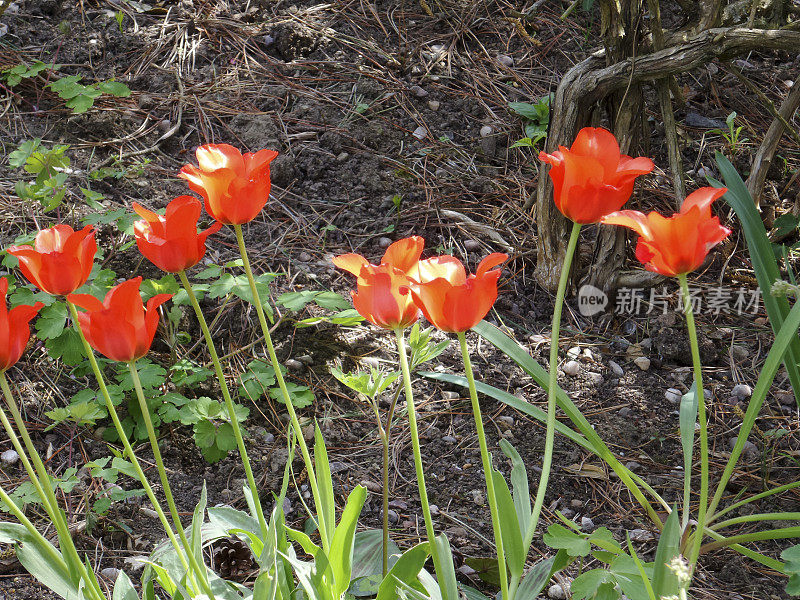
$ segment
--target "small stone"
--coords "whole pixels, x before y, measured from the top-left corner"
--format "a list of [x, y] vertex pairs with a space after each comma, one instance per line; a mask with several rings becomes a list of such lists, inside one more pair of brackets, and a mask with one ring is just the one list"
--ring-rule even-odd
[[554, 584], [548, 588], [547, 592], [547, 596], [553, 600], [562, 600], [567, 598], [567, 593], [564, 589], [561, 584]]
[[749, 353], [746, 348], [740, 345], [735, 344], [731, 346], [730, 351], [731, 356], [734, 360], [739, 361], [745, 360], [749, 355]]
[[784, 405], [790, 406], [795, 404], [795, 398], [792, 392], [783, 390], [776, 392], [776, 396], [779, 402]]
[[588, 379], [593, 385], [598, 386], [602, 385], [605, 381], [605, 380], [602, 374], [594, 372], [588, 372]]
[[432, 100], [428, 101], [428, 106], [431, 110], [436, 111], [440, 108], [440, 102], [435, 100]]
[[124, 557], [123, 562], [126, 571], [132, 574], [135, 574], [144, 569], [145, 563], [138, 558], [134, 557]]
[[581, 529], [585, 531], [592, 531], [595, 527], [594, 523], [592, 519], [585, 516], [581, 518]]
[[647, 542], [653, 540], [654, 536], [652, 532], [642, 529], [634, 529], [629, 531], [629, 536], [631, 541], [638, 542]]
[[[394, 524], [398, 523], [399, 520], [399, 516], [397, 512], [391, 509], [389, 509], [387, 513], [388, 517], [388, 520], [390, 524]], [[381, 510], [381, 517], [383, 516], [383, 512]]]
[[380, 366], [380, 362], [378, 358], [374, 356], [363, 356], [360, 360], [366, 367], [370, 367], [379, 368]]
[[584, 504], [583, 500], [577, 499], [572, 499], [570, 502], [570, 506], [575, 509], [579, 509], [583, 508]]
[[455, 444], [457, 442], [457, 438], [453, 436], [449, 435], [446, 435], [441, 438], [442, 442]]
[[562, 368], [563, 372], [567, 375], [572, 376], [576, 376], [580, 373], [581, 369], [581, 365], [577, 361], [571, 360], [564, 364]]
[[624, 371], [620, 365], [614, 361], [608, 361], [608, 367], [616, 377], [620, 378], [624, 376]]
[[429, 507], [430, 512], [432, 516], [436, 516], [440, 514], [440, 510], [437, 504], [430, 504]]
[[284, 497], [283, 504], [283, 511], [285, 515], [289, 515], [292, 513], [293, 509], [292, 503], [290, 499], [288, 497]]
[[314, 361], [311, 355], [306, 354], [301, 356], [300, 356], [296, 359], [298, 360], [305, 365], [309, 366], [313, 365]]
[[347, 152], [344, 152], [344, 151], [337, 155], [336, 160], [341, 163], [346, 161], [350, 156], [351, 155]]
[[0, 461], [5, 464], [12, 465], [17, 463], [19, 459], [19, 454], [13, 449], [8, 449], [0, 454]]
[[752, 396], [752, 390], [750, 386], [745, 384], [738, 384], [731, 390], [731, 395], [738, 398], [740, 400], [745, 400]]
[[403, 511], [408, 509], [408, 506], [406, 502], [402, 500], [391, 500], [389, 503], [389, 507], [392, 508], [399, 510], [403, 510]]
[[419, 126], [413, 131], [412, 135], [419, 140], [424, 140], [427, 136], [427, 130], [425, 127]]
[[474, 251], [478, 250], [481, 246], [480, 242], [476, 240], [472, 239], [469, 239], [464, 242], [464, 246], [467, 251]]
[[578, 347], [571, 347], [567, 352], [567, 357], [571, 359], [575, 359], [579, 357], [581, 353], [581, 349]]
[[501, 54], [502, 55], [498, 55], [496, 59], [499, 64], [505, 67], [512, 67], [514, 63], [514, 59], [510, 56]]
[[493, 133], [493, 129], [492, 127], [488, 125], [483, 125], [485, 126], [481, 127], [480, 132], [479, 132], [481, 137], [486, 137], [492, 134]]
[[410, 88], [410, 91], [418, 98], [423, 98], [427, 96], [428, 96], [428, 93], [425, 89], [418, 85], [415, 85]]
[[766, 325], [768, 321], [769, 320], [765, 317], [759, 317], [755, 319], [754, 320], [754, 324], [757, 326], [762, 327]]
[[640, 370], [645, 371], [649, 370], [652, 361], [648, 358], [643, 356], [636, 358], [633, 362]]
[[100, 575], [107, 580], [112, 582], [116, 580], [119, 573], [119, 569], [112, 567], [106, 567], [100, 571]]
[[676, 403], [680, 402], [683, 395], [681, 391], [676, 388], [670, 388], [666, 390], [665, 395], [666, 400], [671, 402]]
[[625, 462], [625, 467], [630, 470], [630, 471], [635, 472], [641, 469], [641, 464], [635, 461], [630, 461], [626, 463]]
[[618, 413], [622, 418], [626, 418], [630, 417], [632, 413], [632, 409], [631, 408], [626, 406], [627, 407], [622, 407], [618, 412]]
[[461, 396], [458, 392], [452, 391], [442, 391], [442, 395], [443, 399], [449, 401], [456, 400], [461, 398]]
[[307, 252], [306, 251], [302, 251], [298, 256], [298, 260], [302, 262], [308, 262], [312, 259], [311, 255]]
[[479, 506], [485, 506], [485, 499], [482, 493], [478, 490], [472, 490], [471, 493], [474, 503]]
[[173, 126], [172, 125], [171, 121], [167, 119], [162, 119], [164, 120], [159, 121], [158, 127], [161, 132], [165, 132], [170, 130], [169, 129]]
[[387, 248], [393, 243], [391, 239], [387, 237], [380, 237], [378, 241], [379, 247], [383, 249]]
[[477, 572], [473, 568], [466, 564], [464, 564], [459, 567], [458, 567], [457, 571], [461, 574], [465, 576], [470, 576], [475, 574]]
[[564, 508], [561, 512], [562, 515], [567, 519], [572, 519], [576, 514], [575, 510], [571, 508]]
[[303, 363], [298, 360], [294, 359], [287, 359], [285, 362], [285, 366], [289, 369], [295, 371], [303, 371], [305, 367]]
[[382, 489], [382, 485], [380, 483], [370, 480], [363, 480], [360, 484], [369, 491], [375, 493], [381, 493]]
[[499, 427], [503, 430], [508, 430], [514, 427], [515, 423], [514, 418], [506, 415], [502, 415], [497, 418]]

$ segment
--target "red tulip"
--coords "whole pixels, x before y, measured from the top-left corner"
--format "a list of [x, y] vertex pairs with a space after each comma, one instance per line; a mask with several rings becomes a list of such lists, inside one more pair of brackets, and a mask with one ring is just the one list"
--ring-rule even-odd
[[39, 231], [33, 247], [25, 245], [8, 247], [7, 252], [19, 258], [19, 267], [25, 277], [32, 283], [44, 291], [53, 295], [65, 295], [74, 291], [86, 282], [90, 274], [97, 249], [93, 228], [88, 225], [76, 233], [68, 224], [58, 224], [53, 227]]
[[679, 212], [667, 218], [654, 211], [646, 215], [638, 211], [626, 210], [613, 213], [603, 218], [603, 223], [628, 227], [640, 235], [635, 254], [648, 270], [669, 276], [675, 276], [685, 274], [699, 268], [703, 263], [709, 251], [729, 235], [731, 230], [721, 225], [719, 218], [711, 215], [711, 204], [727, 192], [726, 188], [703, 187], [688, 196], [684, 201]]
[[205, 254], [207, 237], [220, 230], [223, 224], [216, 222], [209, 228], [198, 234], [197, 224], [202, 208], [200, 201], [191, 196], [181, 196], [169, 202], [164, 216], [151, 212], [137, 203], [133, 204], [134, 210], [144, 219], [134, 223], [134, 233], [139, 251], [161, 270], [172, 273], [181, 272], [197, 264]]
[[357, 276], [357, 292], [352, 292], [354, 307], [365, 319], [378, 326], [387, 329], [405, 328], [417, 321], [419, 315], [419, 311], [409, 296], [401, 293], [400, 289], [411, 284], [410, 276], [419, 277], [420, 258], [425, 241], [418, 235], [396, 241], [388, 247], [379, 265], [370, 264], [364, 257], [357, 254], [346, 254], [332, 258], [336, 266]]
[[441, 256], [430, 259], [420, 268], [420, 278], [406, 287], [404, 291], [409, 291], [416, 305], [430, 322], [440, 330], [450, 332], [463, 332], [473, 327], [481, 321], [492, 307], [497, 297], [497, 283], [501, 273], [501, 269], [491, 269], [509, 259], [506, 254], [492, 253], [481, 261], [475, 274], [467, 276], [463, 264], [457, 259], [451, 256]]
[[588, 127], [580, 130], [572, 146], [568, 149], [562, 146], [551, 154], [540, 152], [539, 159], [552, 165], [549, 173], [554, 185], [554, 200], [557, 207], [566, 217], [576, 223], [585, 224], [599, 222], [603, 216], [620, 209], [631, 196], [636, 177], [651, 172], [655, 164], [647, 157], [632, 158], [621, 154], [618, 143], [613, 134], [605, 129]]
[[68, 301], [87, 310], [78, 316], [80, 326], [89, 344], [97, 351], [113, 361], [129, 362], [142, 357], [149, 351], [158, 325], [158, 307], [171, 298], [172, 294], [159, 294], [149, 299], [146, 310], [139, 294], [142, 277], [137, 277], [118, 284], [107, 293], [103, 302], [93, 296], [85, 294], [71, 294], [67, 297]]
[[30, 330], [29, 323], [38, 313], [44, 304], [38, 301], [32, 306], [17, 306], [9, 311], [6, 304], [6, 296], [9, 281], [4, 277], [0, 281], [0, 372], [4, 372], [16, 363], [22, 355], [30, 337]]
[[279, 154], [272, 150], [261, 150], [255, 153], [243, 153], [229, 144], [208, 144], [199, 147], [196, 152], [199, 167], [185, 165], [181, 170], [179, 176], [187, 181], [190, 189], [204, 198], [206, 211], [216, 220], [224, 224], [242, 224], [253, 220], [267, 203], [270, 193], [270, 164]]

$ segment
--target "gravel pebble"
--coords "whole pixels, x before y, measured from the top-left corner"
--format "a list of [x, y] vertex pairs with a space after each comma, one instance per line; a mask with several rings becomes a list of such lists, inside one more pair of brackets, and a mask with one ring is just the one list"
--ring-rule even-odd
[[648, 358], [643, 356], [636, 358], [633, 362], [640, 370], [645, 371], [649, 370], [652, 361]]
[[112, 567], [106, 567], [101, 570], [100, 573], [101, 576], [111, 582], [116, 581], [119, 573], [119, 569]]
[[624, 376], [624, 371], [620, 365], [614, 361], [608, 361], [608, 367], [616, 377], [620, 378]]
[[590, 531], [595, 529], [595, 525], [592, 519], [585, 516], [581, 518], [581, 529], [585, 531]]
[[568, 375], [572, 376], [576, 376], [580, 373], [581, 369], [581, 365], [576, 361], [567, 361], [562, 368], [563, 372]]
[[669, 402], [677, 403], [681, 401], [682, 395], [681, 391], [676, 388], [669, 388], [665, 393], [665, 397]]
[[413, 131], [412, 135], [419, 140], [424, 140], [427, 136], [427, 130], [424, 126], [419, 126]]
[[8, 449], [0, 454], [0, 460], [5, 464], [12, 465], [18, 462], [19, 458], [19, 454], [13, 449]]
[[738, 384], [731, 390], [731, 395], [736, 397], [741, 400], [745, 400], [752, 396], [752, 390], [750, 386], [745, 384]]
[[514, 63], [514, 59], [510, 56], [501, 54], [502, 55], [498, 55], [496, 59], [499, 64], [505, 67], [512, 67]]
[[630, 530], [629, 534], [631, 541], [638, 542], [645, 542], [650, 541], [654, 539], [653, 533], [647, 530], [641, 529], [634, 529]]
[[554, 584], [548, 588], [547, 593], [548, 598], [555, 600], [562, 600], [567, 597], [567, 593], [564, 589], [561, 584]]
[[410, 91], [418, 98], [423, 98], [427, 96], [428, 96], [428, 92], [424, 89], [418, 85], [415, 85], [410, 88]]
[[383, 237], [379, 238], [378, 243], [380, 248], [385, 249], [389, 247], [392, 243], [391, 239], [387, 237]]
[[440, 106], [440, 102], [435, 100], [431, 100], [428, 102], [428, 106], [431, 110], [436, 111], [438, 110]]

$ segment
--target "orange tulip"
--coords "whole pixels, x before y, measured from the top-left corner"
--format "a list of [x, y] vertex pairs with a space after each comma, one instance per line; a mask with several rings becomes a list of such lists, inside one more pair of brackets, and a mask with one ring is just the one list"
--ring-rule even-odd
[[90, 274], [97, 249], [93, 228], [89, 225], [76, 232], [67, 224], [58, 224], [53, 227], [39, 231], [33, 247], [25, 245], [8, 247], [7, 252], [19, 258], [19, 267], [25, 277], [32, 283], [44, 291], [53, 295], [65, 295], [74, 291], [86, 282]]
[[420, 277], [403, 290], [409, 291], [414, 302], [432, 324], [442, 331], [451, 332], [464, 332], [473, 327], [483, 319], [497, 299], [497, 284], [502, 269], [491, 269], [509, 259], [507, 254], [499, 253], [492, 253], [481, 261], [475, 274], [467, 276], [463, 264], [457, 259], [451, 256], [441, 256], [430, 259], [420, 266]]
[[633, 158], [621, 154], [618, 143], [613, 134], [605, 129], [588, 127], [580, 130], [570, 149], [562, 146], [551, 154], [540, 152], [539, 159], [551, 165], [549, 173], [554, 185], [554, 200], [558, 210], [575, 223], [584, 224], [599, 222], [603, 216], [620, 209], [631, 196], [636, 177], [650, 172], [655, 167], [651, 159], [643, 157]]
[[424, 240], [418, 235], [396, 241], [388, 247], [379, 265], [370, 264], [363, 256], [356, 254], [345, 254], [333, 258], [333, 262], [336, 266], [357, 276], [357, 292], [352, 292], [354, 307], [366, 319], [377, 326], [387, 329], [405, 328], [416, 322], [419, 316], [419, 311], [409, 296], [400, 292], [401, 288], [411, 283], [410, 277], [419, 277], [420, 258], [424, 245]]
[[721, 225], [719, 218], [711, 215], [711, 204], [727, 192], [726, 188], [703, 187], [688, 196], [684, 201], [679, 212], [668, 218], [654, 211], [646, 215], [638, 211], [626, 210], [610, 214], [603, 218], [602, 223], [627, 227], [637, 232], [640, 236], [636, 250], [636, 257], [643, 263], [647, 269], [668, 276], [677, 276], [693, 271], [702, 265], [709, 251], [729, 235], [731, 230]]
[[139, 293], [142, 277], [137, 277], [118, 284], [107, 293], [103, 302], [93, 296], [85, 294], [71, 294], [67, 297], [68, 301], [87, 310], [78, 316], [80, 326], [89, 344], [97, 351], [113, 361], [129, 362], [142, 357], [149, 351], [158, 325], [158, 307], [171, 298], [173, 294], [158, 294], [148, 300], [146, 310]]
[[163, 216], [148, 210], [134, 202], [133, 209], [144, 219], [134, 223], [134, 235], [140, 252], [161, 270], [172, 273], [178, 273], [196, 265], [205, 254], [207, 237], [220, 230], [223, 224], [216, 222], [209, 228], [198, 234], [197, 224], [202, 208], [200, 201], [191, 196], [180, 196], [169, 203]]
[[0, 372], [4, 372], [16, 363], [22, 355], [30, 337], [30, 330], [29, 323], [38, 313], [44, 304], [38, 301], [32, 306], [17, 306], [9, 311], [6, 304], [6, 296], [9, 281], [4, 277], [0, 281]]
[[181, 170], [179, 176], [187, 181], [190, 189], [204, 198], [206, 211], [220, 223], [233, 225], [246, 223], [254, 219], [266, 204], [269, 198], [271, 185], [270, 178], [270, 164], [278, 155], [277, 151], [263, 149], [255, 153], [242, 153], [233, 146], [226, 144], [208, 144], [199, 147], [196, 152], [199, 167], [185, 165]]

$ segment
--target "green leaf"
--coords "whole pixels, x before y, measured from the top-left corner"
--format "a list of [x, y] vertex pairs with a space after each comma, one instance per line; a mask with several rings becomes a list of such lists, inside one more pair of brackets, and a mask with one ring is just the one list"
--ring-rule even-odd
[[[140, 359], [136, 364], [137, 370], [142, 387], [146, 390], [151, 390], [160, 387], [165, 384], [167, 371], [159, 365], [152, 362], [147, 359]], [[122, 364], [119, 368], [117, 375], [117, 380], [121, 389], [125, 391], [130, 391], [134, 389], [134, 383], [126, 364]]]
[[208, 420], [201, 420], [195, 424], [193, 428], [195, 441], [198, 447], [202, 449], [211, 447], [215, 445], [217, 431], [214, 423]]
[[800, 544], [781, 551], [781, 558], [785, 561], [784, 573], [790, 577], [786, 586], [786, 592], [791, 595], [800, 595]]
[[320, 510], [323, 511], [323, 515], [317, 515], [323, 517], [328, 540], [332, 539], [334, 535], [335, 519], [335, 500], [329, 461], [326, 446], [320, 429], [315, 421], [314, 442], [314, 460], [320, 500]]
[[[380, 584], [383, 579], [382, 574], [383, 537], [382, 530], [376, 529], [372, 529], [364, 531], [356, 532], [355, 537], [351, 576], [351, 585], [347, 593], [359, 597], [376, 595]], [[388, 552], [390, 557], [395, 554], [400, 554], [400, 550], [390, 538]]]
[[566, 567], [571, 559], [565, 550], [561, 549], [552, 557], [538, 562], [523, 578], [520, 583], [516, 597], [519, 600], [535, 600], [550, 580], [554, 574]]
[[119, 569], [117, 578], [115, 582], [112, 596], [112, 600], [139, 600], [139, 597], [134, 586], [125, 572]]
[[350, 585], [353, 563], [355, 532], [359, 516], [366, 498], [366, 489], [359, 484], [349, 495], [339, 523], [334, 532], [330, 547], [331, 565], [333, 571], [335, 584], [333, 592], [334, 598], [340, 598]]
[[222, 423], [217, 430], [216, 444], [219, 449], [226, 452], [236, 449], [237, 445], [236, 437], [235, 437], [232, 425], [229, 423]]
[[571, 557], [587, 556], [591, 550], [591, 545], [589, 541], [579, 534], [568, 529], [557, 523], [549, 525], [547, 532], [543, 535], [543, 540], [545, 544], [554, 549], [564, 549]]
[[507, 561], [508, 570], [514, 578], [520, 578], [523, 572], [528, 549], [523, 547], [523, 534], [520, 529], [515, 507], [508, 485], [500, 472], [494, 469], [492, 473], [498, 512], [499, 511], [500, 529]]
[[652, 583], [654, 592], [657, 598], [665, 596], [675, 595], [679, 594], [679, 586], [677, 577], [673, 571], [669, 568], [669, 564], [672, 559], [680, 554], [680, 546], [681, 530], [678, 518], [678, 511], [674, 507], [666, 521], [659, 540], [654, 560], [654, 569]]
[[404, 583], [422, 591], [421, 584], [414, 585], [429, 555], [429, 547], [427, 542], [423, 542], [409, 549], [404, 553], [400, 557], [390, 570], [386, 577], [382, 582], [375, 600], [395, 600], [398, 596], [397, 592], [398, 582]]
[[525, 538], [532, 514], [532, 511], [527, 473], [523, 460], [515, 448], [505, 439], [501, 437], [500, 444], [501, 451], [512, 461], [511, 480], [513, 488], [513, 496], [514, 506], [518, 521], [521, 535]]
[[67, 101], [66, 107], [72, 109], [74, 114], [81, 114], [86, 112], [94, 105], [94, 98], [88, 95], [83, 95], [81, 94], [74, 97]]
[[610, 585], [612, 592], [615, 581], [611, 573], [603, 569], [592, 569], [581, 574], [573, 580], [570, 587], [573, 600], [593, 599], [597, 600], [615, 598], [619, 598], [619, 592], [614, 596], [608, 596], [608, 585]]
[[50, 356], [54, 359], [61, 359], [66, 365], [77, 365], [85, 359], [85, 355], [79, 334], [72, 328], [65, 328], [60, 335], [44, 342]]
[[[760, 215], [744, 182], [728, 159], [718, 151], [715, 156], [718, 167], [728, 189], [723, 197], [735, 211], [744, 232], [753, 268], [773, 331], [776, 335], [781, 328], [789, 312], [789, 301], [784, 297], [771, 296], [771, 289], [774, 282], [780, 278], [780, 272], [773, 251]], [[795, 396], [796, 402], [800, 407], [800, 338], [794, 337], [787, 351], [784, 362]], [[711, 180], [712, 185], [722, 187], [721, 183]]]
[[63, 331], [66, 324], [67, 316], [67, 310], [65, 305], [61, 302], [57, 302], [43, 308], [40, 312], [35, 324], [37, 332], [37, 337], [44, 340], [58, 337]]
[[314, 300], [314, 301], [319, 307], [330, 310], [338, 311], [345, 310], [351, 307], [351, 301], [345, 298], [336, 292], [328, 291], [324, 291], [322, 292], [318, 292]]
[[369, 371], [363, 371], [359, 370], [351, 373], [344, 373], [339, 369], [334, 367], [330, 370], [332, 375], [343, 384], [358, 393], [362, 394], [368, 398], [374, 398], [382, 393], [395, 381], [399, 378], [400, 372], [385, 373], [372, 366]]
[[254, 360], [248, 364], [247, 371], [240, 376], [239, 395], [242, 397], [246, 397], [255, 402], [265, 394], [267, 390], [276, 384], [275, 372], [272, 366], [261, 360]]
[[[306, 386], [296, 384], [287, 381], [285, 384], [290, 396], [292, 404], [295, 408], [303, 408], [311, 405], [314, 401], [314, 393]], [[274, 388], [270, 390], [270, 395], [273, 399], [281, 401], [283, 400], [283, 394], [280, 388]]]
[[97, 88], [100, 92], [118, 97], [128, 97], [131, 95], [131, 91], [125, 83], [113, 80], [109, 80], [98, 83]]

